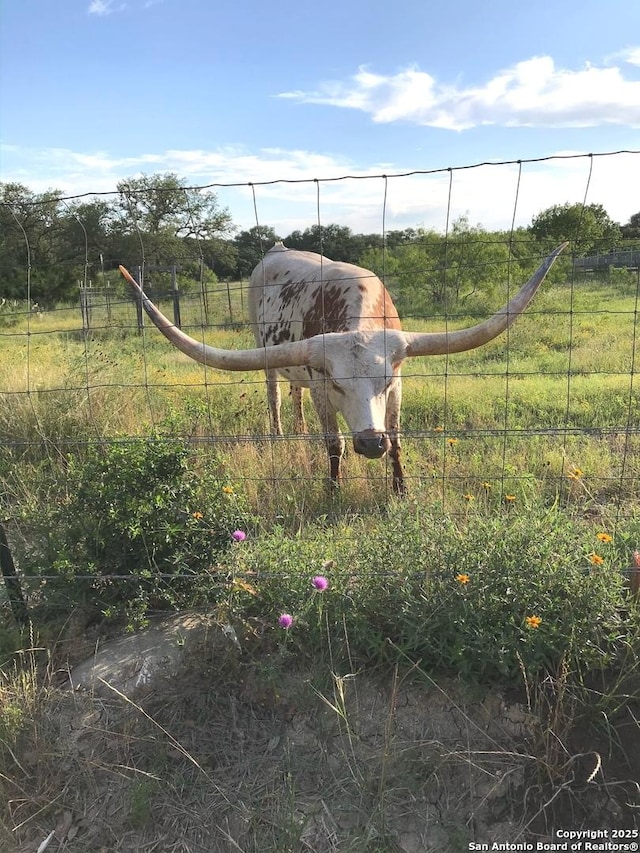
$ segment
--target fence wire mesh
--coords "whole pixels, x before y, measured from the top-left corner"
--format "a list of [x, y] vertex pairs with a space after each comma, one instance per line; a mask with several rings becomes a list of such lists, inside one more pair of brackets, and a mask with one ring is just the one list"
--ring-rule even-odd
[[[236, 349], [254, 346], [248, 318], [248, 265], [268, 251], [274, 233], [260, 215], [274, 190], [284, 188], [293, 209], [305, 212], [309, 248], [323, 256], [360, 263], [378, 273], [398, 306], [405, 329], [439, 331], [472, 325], [491, 315], [517, 290], [552, 245], [520, 224], [520, 207], [541, 163], [570, 160], [582, 176], [581, 214], [573, 221], [569, 252], [518, 323], [496, 342], [476, 352], [409, 360], [405, 365], [402, 440], [410, 496], [462, 517], [479, 508], [517, 511], [537, 501], [570, 505], [585, 513], [606, 506], [615, 522], [637, 512], [640, 456], [637, 371], [640, 239], [630, 238], [614, 246], [593, 238], [588, 226], [592, 187], [603, 157], [574, 156], [391, 175], [254, 183], [247, 185], [256, 219], [243, 244], [204, 226], [212, 191], [220, 202], [231, 185], [181, 186], [172, 197], [158, 189], [137, 195], [123, 186], [118, 193], [4, 203], [4, 282], [0, 279], [0, 397], [2, 514], [16, 537], [29, 538], [19, 524], [19, 503], [29, 500], [22, 470], [47, 464], [63, 466], [89, 449], [172, 438], [216, 459], [220, 482], [244, 493], [255, 514], [289, 523], [307, 505], [322, 506], [328, 466], [321, 423], [309, 410], [307, 433], [296, 432], [291, 404], [284, 398], [284, 434], [276, 437], [262, 373], [223, 373], [194, 364], [171, 347], [144, 316], [116, 270], [124, 262], [163, 311], [189, 335], [218, 347]], [[510, 183], [513, 203], [503, 214], [503, 227], [489, 231], [456, 214], [468, 171], [488, 168], [496, 181]], [[365, 461], [348, 452], [341, 499], [352, 509], [391, 500], [392, 476], [388, 460]], [[324, 215], [324, 198], [349, 194], [357, 183], [369, 201], [378, 197], [379, 229], [375, 234], [345, 236]], [[439, 227], [391, 230], [394, 187], [409, 178], [418, 182], [425, 207], [441, 210]], [[640, 152], [616, 152], [604, 157], [626, 157], [633, 168], [629, 181], [639, 186]], [[180, 214], [164, 209], [178, 197]], [[546, 207], [567, 201], [549, 195]], [[57, 300], [56, 287], [71, 298]]]

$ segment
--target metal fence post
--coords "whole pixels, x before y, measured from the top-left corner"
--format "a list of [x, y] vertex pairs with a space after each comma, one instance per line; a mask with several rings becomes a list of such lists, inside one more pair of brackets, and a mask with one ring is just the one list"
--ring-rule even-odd
[[181, 322], [180, 305], [178, 285], [177, 280], [176, 266], [174, 263], [171, 267], [172, 293], [173, 304], [174, 324], [176, 327], [181, 328]]
[[[144, 323], [144, 314], [142, 304], [142, 298], [140, 294], [136, 298], [137, 329], [138, 336], [143, 333]], [[144, 286], [142, 275], [143, 275], [143, 270], [142, 266], [137, 266], [137, 281], [142, 289]]]

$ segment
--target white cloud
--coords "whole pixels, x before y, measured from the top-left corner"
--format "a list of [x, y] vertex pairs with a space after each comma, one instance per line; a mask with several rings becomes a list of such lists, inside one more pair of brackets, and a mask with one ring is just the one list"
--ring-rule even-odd
[[[125, 9], [131, 9], [131, 0], [126, 3], [121, 3], [114, 5], [115, 0], [92, 0], [87, 10], [87, 14], [92, 15], [96, 15], [101, 18], [114, 14], [114, 12], [124, 12]], [[149, 9], [163, 2], [163, 0], [138, 0], [138, 8], [143, 9]]]
[[640, 47], [631, 47], [633, 48], [628, 48], [618, 51], [607, 58], [607, 63], [614, 65], [619, 62], [640, 66]]
[[[640, 128], [640, 80], [630, 78], [619, 65], [600, 67], [588, 64], [577, 70], [558, 68], [551, 57], [541, 56], [528, 59], [497, 73], [485, 83], [466, 86], [445, 83], [414, 66], [392, 75], [375, 74], [362, 66], [349, 81], [322, 84], [315, 92], [295, 91], [281, 93], [278, 97], [291, 99], [303, 103], [320, 104], [363, 111], [379, 123], [403, 121], [421, 125], [461, 131], [481, 125], [544, 127], [591, 127], [614, 124]], [[640, 66], [640, 48], [628, 48], [616, 57], [620, 65]]]
[[[114, 13], [123, 11], [130, 8], [130, 3], [124, 2], [114, 5], [114, 0], [92, 0], [87, 10], [88, 14], [95, 15], [101, 17], [105, 17]], [[139, 7], [143, 9], [150, 9], [164, 0], [143, 0]]]
[[101, 17], [106, 16], [114, 12], [115, 10], [113, 6], [113, 0], [92, 0], [88, 8], [88, 14], [96, 15]]
[[[20, 181], [36, 193], [57, 187], [67, 194], [115, 192], [117, 181], [143, 173], [174, 172], [192, 185], [219, 184], [213, 188], [222, 206], [228, 207], [235, 223], [245, 229], [259, 222], [273, 226], [280, 235], [318, 223], [342, 223], [356, 232], [381, 233], [384, 224], [387, 230], [419, 226], [445, 231], [448, 208], [451, 222], [463, 214], [490, 229], [530, 224], [532, 216], [555, 204], [583, 202], [602, 204], [613, 219], [625, 223], [637, 209], [637, 193], [630, 191], [634, 176], [640, 175], [640, 153], [571, 157], [575, 152], [557, 152], [557, 157], [539, 162], [523, 162], [520, 180], [518, 164], [499, 164], [451, 170], [444, 169], [433, 173], [405, 174], [404, 164], [375, 163], [359, 168], [350, 161], [303, 150], [268, 149], [250, 150], [239, 147], [226, 147], [213, 150], [172, 150], [117, 158], [105, 152], [80, 152], [63, 149], [27, 149], [8, 145], [2, 146], [2, 181]], [[237, 187], [222, 186], [237, 182]]]

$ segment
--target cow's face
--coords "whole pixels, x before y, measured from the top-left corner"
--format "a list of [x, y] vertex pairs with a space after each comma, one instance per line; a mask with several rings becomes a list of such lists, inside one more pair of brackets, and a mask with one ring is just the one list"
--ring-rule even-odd
[[390, 442], [388, 433], [390, 408], [396, 416], [400, 400], [400, 370], [402, 354], [394, 332], [352, 332], [325, 336], [322, 357], [322, 392], [332, 410], [342, 413], [352, 434], [355, 452], [370, 458], [380, 458], [390, 449]]

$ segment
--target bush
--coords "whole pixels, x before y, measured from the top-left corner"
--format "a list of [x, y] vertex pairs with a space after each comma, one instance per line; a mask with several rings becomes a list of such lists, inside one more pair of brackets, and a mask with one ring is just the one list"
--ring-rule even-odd
[[[622, 572], [629, 564], [628, 545], [621, 530], [608, 542], [608, 534], [571, 519], [560, 510], [530, 509], [522, 515], [473, 513], [464, 521], [407, 505], [391, 508], [383, 520], [359, 519], [346, 528], [320, 530], [306, 538], [290, 539], [278, 530], [237, 554], [253, 588], [241, 605], [247, 611], [268, 620], [277, 633], [279, 613], [291, 614], [294, 624], [286, 632], [288, 649], [316, 656], [330, 647], [333, 667], [341, 659], [368, 665], [395, 662], [420, 666], [430, 672], [461, 676], [468, 681], [520, 681], [523, 673], [533, 677], [566, 665], [573, 671], [585, 672], [636, 661], [640, 650], [640, 611], [624, 589]], [[312, 577], [326, 574], [330, 584], [323, 593], [313, 589]]]
[[39, 599], [45, 606], [66, 609], [82, 603], [113, 617], [124, 613], [141, 619], [149, 608], [186, 607], [211, 594], [217, 578], [214, 571], [233, 542], [231, 532], [242, 526], [246, 515], [241, 498], [207, 469], [198, 475], [189, 467], [191, 452], [187, 441], [155, 435], [151, 438], [120, 441], [90, 448], [85, 456], [69, 459], [64, 488], [52, 505], [31, 507], [27, 524], [44, 527], [37, 546], [21, 561], [22, 572], [36, 577], [49, 576], [40, 588]]

